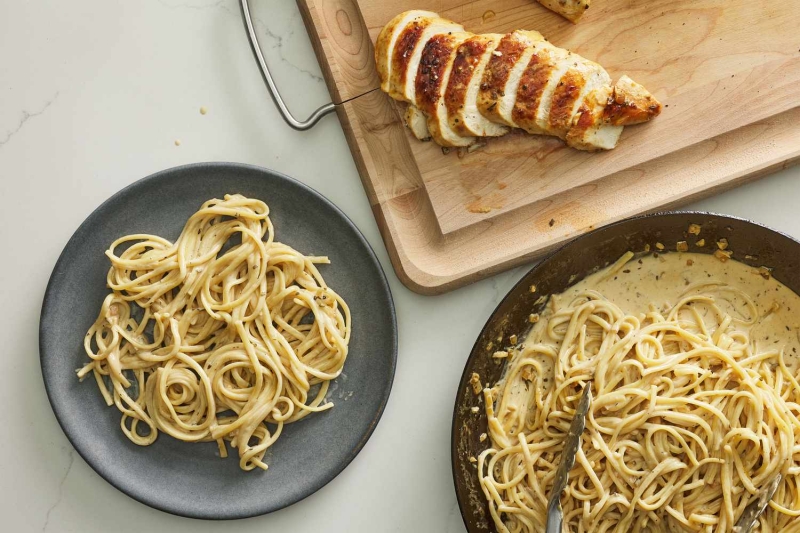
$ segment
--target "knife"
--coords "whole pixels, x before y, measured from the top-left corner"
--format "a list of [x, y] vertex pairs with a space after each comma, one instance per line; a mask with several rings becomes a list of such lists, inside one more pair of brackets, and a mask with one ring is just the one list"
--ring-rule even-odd
[[757, 498], [745, 507], [741, 517], [737, 522], [733, 529], [733, 533], [749, 533], [753, 528], [775, 494], [782, 480], [782, 474], [777, 474], [767, 486], [759, 492]]
[[581, 445], [581, 436], [585, 428], [586, 416], [592, 401], [591, 382], [586, 384], [573, 419], [571, 423], [562, 454], [562, 459], [557, 471], [554, 484], [548, 505], [546, 528], [546, 533], [562, 533], [563, 513], [560, 498], [568, 482], [569, 473], [574, 465], [577, 453]]

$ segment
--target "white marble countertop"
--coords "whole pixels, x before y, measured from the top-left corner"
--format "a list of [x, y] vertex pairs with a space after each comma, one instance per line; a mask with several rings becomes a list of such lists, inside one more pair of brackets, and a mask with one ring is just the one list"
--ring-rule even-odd
[[[240, 532], [464, 531], [452, 484], [449, 450], [451, 417], [456, 385], [475, 337], [499, 300], [527, 268], [521, 268], [443, 296], [423, 297], [404, 289], [393, 272], [336, 116], [330, 116], [311, 132], [296, 133], [283, 124], [267, 94], [248, 47], [236, 0], [74, 0], [29, 0], [0, 2], [0, 235], [3, 246], [0, 267], [0, 320], [5, 325], [4, 366], [0, 376], [0, 513], [5, 531], [166, 531], [199, 533], [230, 528]], [[372, 438], [354, 462], [328, 486], [298, 504], [274, 514], [228, 524], [183, 519], [148, 508], [109, 486], [75, 453], [58, 426], [44, 392], [38, 359], [38, 317], [46, 282], [61, 249], [82, 220], [107, 197], [137, 179], [167, 167], [199, 161], [237, 161], [268, 167], [305, 181], [340, 206], [368, 238], [387, 272], [397, 305], [400, 345], [396, 378], [388, 407]], [[301, 116], [326, 101], [328, 95], [296, 6], [292, 0], [251, 0], [264, 51], [291, 106]], [[747, 217], [800, 237], [800, 168], [794, 168], [692, 206]]]

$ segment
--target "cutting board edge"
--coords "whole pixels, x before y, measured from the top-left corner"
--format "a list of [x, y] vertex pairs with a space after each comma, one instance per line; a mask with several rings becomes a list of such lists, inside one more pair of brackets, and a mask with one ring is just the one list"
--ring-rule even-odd
[[[602, 221], [560, 235], [555, 228], [553, 235], [536, 240], [525, 230], [507, 247], [502, 241], [507, 227], [535, 229], [534, 219], [547, 219], [519, 212], [468, 228], [456, 235], [446, 237], [441, 234], [423, 185], [409, 186], [394, 194], [381, 189], [391, 185], [388, 180], [376, 181], [373, 177], [383, 175], [387, 170], [386, 159], [370, 150], [362, 125], [357, 119], [356, 107], [365, 104], [368, 98], [382, 100], [380, 93], [359, 98], [344, 104], [340, 116], [361, 178], [365, 185], [374, 214], [394, 268], [401, 282], [412, 291], [426, 295], [436, 295], [467, 285], [503, 271], [534, 261], [584, 233], [629, 217], [674, 209], [734, 188], [800, 162], [800, 148], [793, 140], [800, 137], [800, 108], [745, 127], [749, 129], [768, 129], [773, 122], [778, 132], [748, 146], [750, 152], [743, 154], [752, 164], [735, 177], [719, 183], [710, 183], [683, 196], [624, 211]], [[703, 146], [696, 145], [649, 162], [653, 167], [669, 164], [686, 179], [703, 169], [700, 165], [682, 165], [683, 153], [695, 150], [703, 151]], [[702, 144], [725, 147], [719, 154], [704, 159], [703, 164], [712, 167], [731, 158], [740, 148], [738, 142], [727, 140], [741, 133], [734, 131], [717, 138], [709, 139]], [[494, 248], [496, 253], [482, 258], [472, 264], [457, 259], [460, 255], [460, 242], [471, 241], [473, 248]], [[433, 269], [417, 258], [423, 256], [438, 257], [446, 267]], [[404, 135], [402, 124], [391, 124], [381, 131], [394, 128], [397, 135]], [[509, 223], [516, 215], [526, 217], [522, 223]], [[781, 134], [793, 141], [772, 139]], [[380, 147], [386, 143], [374, 143]]]
[[[480, 269], [470, 271], [465, 274], [454, 273], [450, 276], [445, 276], [427, 273], [416, 265], [403, 251], [395, 239], [383, 237], [395, 271], [402, 283], [409, 289], [418, 294], [429, 296], [440, 295], [523, 265], [530, 264], [532, 268], [533, 264], [584, 233], [579, 233], [559, 242], [510, 259], [486, 265]], [[609, 220], [602, 226], [598, 226], [586, 232], [632, 217], [675, 210], [691, 203], [713, 196], [767, 176], [777, 171], [792, 167], [800, 164], [800, 154], [792, 159], [772, 165], [756, 172], [728, 182], [716, 189], [710, 188], [689, 197], [683, 198], [674, 202]], [[372, 208], [374, 213], [380, 211], [381, 217], [385, 220], [383, 209]]]

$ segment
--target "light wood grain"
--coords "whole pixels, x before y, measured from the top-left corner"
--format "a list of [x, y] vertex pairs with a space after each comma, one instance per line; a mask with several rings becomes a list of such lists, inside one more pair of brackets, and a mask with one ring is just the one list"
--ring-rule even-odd
[[372, 43], [357, 3], [350, 0], [316, 0], [310, 1], [298, 0], [302, 15], [320, 64], [334, 103], [338, 104], [359, 96], [380, 86], [375, 68]]
[[[537, 257], [571, 237], [615, 220], [676, 205], [710, 195], [796, 161], [800, 156], [800, 50], [796, 37], [800, 19], [797, 3], [731, 0], [722, 5], [712, 0], [676, 1], [598, 0], [578, 26], [573, 26], [529, 0], [465, 1], [298, 0], [319, 42], [317, 49], [322, 63], [332, 63], [327, 75], [333, 94], [352, 95], [338, 112], [396, 270], [405, 284], [419, 292], [437, 294]], [[651, 89], [669, 108], [653, 123], [627, 129], [617, 150], [602, 154], [587, 154], [564, 148], [561, 141], [516, 134], [492, 141], [482, 150], [459, 157], [455, 152], [445, 155], [434, 144], [418, 142], [403, 128], [396, 104], [377, 90], [371, 47], [363, 44], [365, 34], [374, 38], [382, 25], [400, 11], [413, 8], [435, 10], [477, 32], [504, 31], [516, 28], [539, 29], [554, 42], [603, 63], [615, 79], [625, 72]], [[365, 25], [360, 32], [333, 34], [342, 25], [332, 23], [341, 11]], [[355, 50], [366, 57], [363, 61], [350, 57]]]

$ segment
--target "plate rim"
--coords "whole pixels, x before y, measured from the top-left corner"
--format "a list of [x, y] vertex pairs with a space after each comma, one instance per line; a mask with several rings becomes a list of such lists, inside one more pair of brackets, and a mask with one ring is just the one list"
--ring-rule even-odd
[[[269, 514], [286, 508], [306, 499], [330, 483], [343, 472], [363, 449], [372, 436], [386, 410], [396, 375], [399, 337], [394, 299], [385, 271], [373, 248], [362, 232], [344, 211], [320, 192], [295, 178], [278, 171], [252, 164], [220, 161], [183, 164], [163, 169], [133, 181], [107, 198], [90, 212], [73, 232], [62, 248], [49, 276], [42, 299], [38, 328], [39, 365], [46, 395], [52, 412], [61, 430], [74, 450], [92, 470], [111, 486], [133, 500], [164, 513], [191, 519], [218, 521], [240, 520]], [[286, 500], [276, 506], [259, 508], [252, 511], [225, 516], [217, 514], [203, 515], [161, 505], [154, 501], [148, 501], [133, 494], [111, 479], [104, 468], [93, 461], [77, 446], [61, 418], [50, 388], [50, 384], [45, 374], [44, 331], [43, 323], [54, 293], [53, 280], [67, 262], [65, 253], [82, 231], [89, 227], [98, 213], [115, 200], [137, 189], [158, 181], [174, 179], [174, 174], [194, 170], [210, 169], [242, 170], [264, 174], [286, 182], [314, 196], [338, 214], [353, 231], [356, 237], [366, 248], [369, 258], [376, 268], [380, 283], [388, 299], [391, 322], [391, 356], [388, 385], [382, 395], [375, 414], [367, 430], [355, 446], [348, 451], [343, 460], [306, 493], [297, 498]]]
[[[473, 366], [473, 361], [479, 354], [479, 342], [485, 331], [493, 321], [495, 316], [515, 291], [546, 262], [559, 255], [567, 248], [578, 245], [583, 241], [593, 237], [594, 235], [624, 224], [633, 224], [646, 219], [677, 216], [706, 216], [721, 219], [733, 220], [759, 227], [796, 243], [800, 246], [800, 239], [792, 236], [782, 231], [765, 224], [757, 222], [749, 218], [712, 211], [698, 210], [681, 210], [673, 209], [643, 214], [618, 220], [606, 225], [591, 230], [563, 243], [556, 249], [540, 258], [505, 294], [491, 312], [477, 335], [474, 343], [464, 364], [464, 368], [456, 389], [450, 433], [450, 456], [452, 480], [460, 515], [467, 531], [472, 533], [471, 524], [466, 517], [466, 512], [471, 510], [470, 503], [463, 498], [458, 482], [458, 469], [461, 464], [458, 460], [457, 439], [457, 424], [459, 405], [459, 392], [468, 381], [468, 374]], [[481, 497], [481, 504], [485, 503]]]

